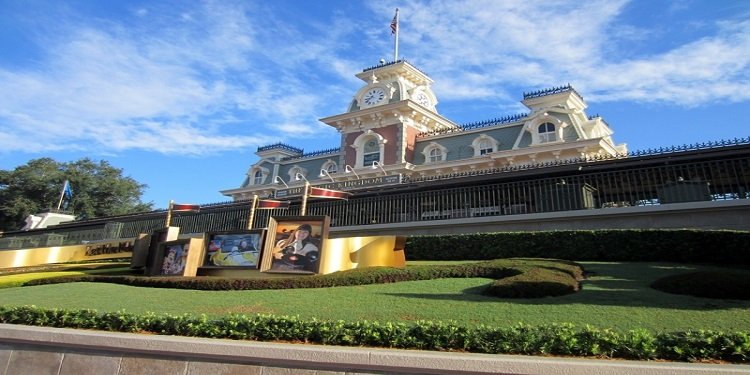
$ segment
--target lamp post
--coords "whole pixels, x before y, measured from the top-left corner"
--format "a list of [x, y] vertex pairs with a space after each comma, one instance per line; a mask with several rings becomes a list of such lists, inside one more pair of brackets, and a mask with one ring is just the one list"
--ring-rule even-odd
[[372, 165], [372, 169], [376, 169], [380, 168], [383, 171], [384, 175], [388, 175], [388, 174], [383, 167], [381, 163], [377, 161], [373, 161]]
[[334, 178], [331, 175], [327, 170], [321, 168], [319, 176], [321, 178], [328, 176], [327, 177], [331, 179], [332, 182], [335, 182]]
[[304, 186], [303, 196], [301, 208], [301, 214], [299, 215], [304, 216], [306, 213], [306, 209], [308, 194], [309, 189], [310, 185], [309, 181], [300, 173], [296, 173], [295, 176], [295, 180], [300, 181], [300, 180], [304, 180], [305, 181]]
[[354, 173], [354, 175], [358, 178], [356, 179], [360, 179], [359, 175], [356, 172], [350, 165], [345, 165], [345, 173]]
[[304, 180], [305, 182], [309, 182], [305, 177], [304, 175], [300, 173], [296, 173], [295, 176], [295, 181], [299, 181]]
[[253, 199], [252, 197], [250, 212], [246, 229], [250, 230], [252, 228], [255, 215], [256, 208], [258, 203], [258, 196], [257, 194], [253, 194]]
[[279, 183], [283, 184], [286, 188], [289, 188], [288, 184], [279, 176], [275, 176], [274, 181], [275, 183]]

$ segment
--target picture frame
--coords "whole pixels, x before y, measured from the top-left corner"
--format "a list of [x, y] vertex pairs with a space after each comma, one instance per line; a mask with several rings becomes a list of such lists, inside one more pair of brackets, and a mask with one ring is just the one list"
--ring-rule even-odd
[[274, 273], [319, 274], [321, 265], [325, 258], [325, 243], [328, 237], [330, 222], [329, 216], [282, 216], [271, 218], [268, 226], [260, 271]]
[[133, 257], [131, 260], [131, 268], [138, 269], [143, 269], [146, 275], [152, 275], [158, 267], [161, 261], [159, 250], [159, 245], [163, 242], [177, 240], [180, 231], [179, 227], [170, 226], [158, 229], [147, 235], [139, 238], [135, 246]]
[[184, 274], [187, 263], [187, 259], [190, 252], [190, 239], [182, 239], [178, 240], [163, 242], [159, 244], [159, 254], [161, 255], [159, 265], [159, 271], [155, 274], [162, 276], [183, 276]]
[[236, 268], [247, 267], [256, 269], [260, 266], [266, 233], [266, 229], [249, 229], [251, 230], [218, 231], [206, 232], [204, 237], [205, 249], [202, 267], [216, 268], [219, 267]]

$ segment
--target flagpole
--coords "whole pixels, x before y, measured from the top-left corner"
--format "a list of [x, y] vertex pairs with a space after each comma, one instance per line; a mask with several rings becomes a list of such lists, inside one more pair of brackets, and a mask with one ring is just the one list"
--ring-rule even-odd
[[308, 193], [310, 185], [308, 181], [305, 181], [303, 196], [300, 215], [305, 217], [306, 211], [307, 201], [308, 197]]
[[172, 215], [172, 210], [174, 202], [174, 200], [170, 200], [167, 213], [166, 220], [166, 227], [169, 227], [171, 223]]
[[394, 62], [399, 60], [398, 59], [398, 48], [399, 28], [399, 22], [398, 18], [399, 14], [399, 10], [397, 7], [395, 17], [395, 28], [394, 57]]
[[64, 197], [66, 188], [69, 183], [69, 181], [67, 180], [65, 180], [61, 193], [59, 201], [57, 207], [57, 211], [59, 211]]
[[248, 230], [252, 229], [256, 209], [258, 201], [258, 196], [257, 194], [253, 194], [249, 218], [248, 222], [247, 227]]

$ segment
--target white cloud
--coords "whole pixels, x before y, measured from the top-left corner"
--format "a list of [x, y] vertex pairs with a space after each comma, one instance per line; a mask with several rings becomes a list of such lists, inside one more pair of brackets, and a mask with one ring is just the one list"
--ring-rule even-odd
[[736, 101], [744, 101], [750, 99], [750, 56], [747, 52], [750, 48], [750, 31], [740, 31], [698, 40], [652, 57], [604, 65], [597, 70], [583, 76], [590, 84], [589, 90], [596, 93], [595, 98], [599, 100], [619, 100], [660, 101], [692, 106], [713, 103], [719, 100]]
[[[370, 3], [373, 12], [351, 17], [342, 9], [320, 18], [290, 18], [288, 4], [253, 2], [210, 2], [176, 6], [150, 5], [132, 10], [133, 21], [91, 20], [82, 16], [39, 28], [41, 56], [29, 66], [11, 69], [9, 64], [0, 64], [0, 152], [107, 149], [112, 150], [144, 149], [167, 153], [207, 153], [245, 148], [294, 137], [312, 139], [328, 129], [315, 119], [345, 111], [354, 92], [363, 84], [353, 74], [388, 54], [391, 48], [387, 25], [396, 6], [401, 6], [401, 55], [432, 76], [441, 104], [478, 108], [517, 108], [520, 91], [573, 83], [589, 101], [658, 101], [694, 107], [720, 101], [747, 101], [750, 97], [750, 22], [729, 19], [706, 21], [700, 30], [702, 37], [669, 45], [657, 45], [649, 39], [666, 33], [644, 24], [627, 24], [628, 1], [603, 0], [586, 2], [509, 0], [505, 1], [480, 1], [434, 0], [398, 4], [394, 1]], [[641, 47], [620, 52], [624, 45]], [[59, 27], [45, 35], [46, 27]]]
[[188, 124], [173, 122], [164, 122], [144, 121], [137, 124], [106, 124], [93, 131], [91, 135], [98, 143], [109, 145], [115, 149], [139, 149], [155, 151], [165, 153], [174, 153], [186, 155], [208, 155], [223, 151], [244, 147], [248, 145], [261, 145], [270, 141], [270, 137], [263, 137], [223, 135], [206, 136], [204, 129], [194, 127]]
[[[311, 93], [289, 71], [266, 69], [263, 55], [270, 50], [254, 39], [256, 33], [264, 28], [263, 13], [253, 12], [257, 19], [248, 19], [249, 9], [217, 1], [187, 12], [175, 11], [176, 23], [157, 9], [140, 9], [133, 11], [138, 17], [147, 21], [144, 25], [116, 25], [105, 28], [85, 24], [69, 25], [56, 36], [45, 35], [47, 53], [38, 70], [16, 71], [0, 71], [0, 121], [4, 142], [33, 143], [34, 152], [67, 149], [106, 149], [110, 150], [145, 149], [165, 153], [208, 153], [252, 146], [275, 140], [280, 134], [263, 135], [257, 122], [237, 127], [247, 121], [238, 109], [268, 125], [296, 123], [314, 118], [318, 97]], [[303, 39], [289, 40], [288, 48], [295, 49], [303, 55], [314, 56], [320, 46], [304, 49]], [[297, 129], [298, 134], [313, 133], [314, 125]], [[225, 126], [231, 126], [236, 136], [223, 136]], [[20, 150], [10, 145], [1, 149], [6, 152]]]
[[[661, 47], [649, 39], [654, 34], [662, 36], [665, 31], [623, 23], [628, 1], [586, 1], [514, 1], [445, 1], [411, 2], [402, 10], [403, 43], [419, 57], [418, 65], [432, 74], [442, 100], [494, 100], [518, 97], [517, 88], [525, 90], [554, 86], [570, 82], [579, 85], [589, 100], [621, 101], [626, 100], [666, 102], [685, 106], [704, 105], [720, 100], [743, 101], [750, 99], [748, 80], [750, 73], [750, 29], [748, 21], [721, 20], [700, 30], [712, 33], [680, 45]], [[641, 54], [632, 56], [633, 51], [620, 51], [621, 45], [642, 45]], [[386, 14], [388, 5], [376, 8]], [[666, 12], [671, 14], [679, 10], [667, 7]], [[619, 59], [630, 54], [628, 61]]]

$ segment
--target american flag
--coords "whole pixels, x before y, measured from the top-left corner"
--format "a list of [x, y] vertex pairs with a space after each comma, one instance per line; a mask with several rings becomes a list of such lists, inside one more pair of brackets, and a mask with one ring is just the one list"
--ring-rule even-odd
[[396, 33], [398, 29], [398, 8], [396, 11], [396, 15], [394, 15], [394, 16], [391, 23], [390, 22], [390, 26], [392, 33], [392, 34], [396, 34]]

